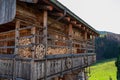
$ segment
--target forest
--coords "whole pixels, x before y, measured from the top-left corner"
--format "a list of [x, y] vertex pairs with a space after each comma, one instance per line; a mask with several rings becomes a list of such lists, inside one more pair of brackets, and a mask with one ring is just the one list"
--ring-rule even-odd
[[105, 59], [116, 58], [118, 54], [119, 54], [120, 54], [120, 53], [118, 53], [118, 49], [120, 46], [120, 34], [116, 34], [114, 33], [103, 31], [99, 31], [100, 35], [100, 37], [98, 37], [95, 39], [96, 51], [97, 56], [97, 60], [101, 60]]

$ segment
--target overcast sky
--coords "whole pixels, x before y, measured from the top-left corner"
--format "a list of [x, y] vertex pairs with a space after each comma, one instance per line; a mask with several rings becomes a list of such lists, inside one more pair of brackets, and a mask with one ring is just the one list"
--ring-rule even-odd
[[104, 31], [108, 31], [120, 34], [120, 0], [58, 0], [73, 12], [89, 24], [97, 30]]

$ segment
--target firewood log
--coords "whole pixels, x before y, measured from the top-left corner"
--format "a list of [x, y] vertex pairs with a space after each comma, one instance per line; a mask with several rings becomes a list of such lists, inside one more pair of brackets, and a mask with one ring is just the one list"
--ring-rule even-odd
[[38, 45], [37, 45], [35, 49], [35, 54], [36, 58], [42, 59], [44, 57], [45, 53], [45, 46], [42, 44]]
[[[25, 58], [31, 57], [31, 52], [30, 48], [26, 47], [28, 48], [19, 48], [18, 52], [21, 58], [22, 57], [27, 57]], [[19, 43], [19, 46], [23, 46], [31, 44], [30, 39], [24, 38], [22, 39], [20, 39], [18, 43]]]

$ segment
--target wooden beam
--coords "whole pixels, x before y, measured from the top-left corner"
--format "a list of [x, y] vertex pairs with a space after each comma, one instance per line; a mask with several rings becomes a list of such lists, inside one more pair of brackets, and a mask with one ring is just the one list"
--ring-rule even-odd
[[80, 24], [76, 24], [75, 26], [80, 28], [82, 25]]
[[64, 20], [68, 22], [70, 21], [70, 17], [64, 17], [63, 21]]
[[50, 13], [50, 15], [60, 17], [64, 15], [63, 13]]
[[48, 5], [41, 5], [37, 7], [39, 8], [39, 9], [52, 11], [53, 9], [53, 7]]
[[71, 37], [73, 33], [72, 24], [69, 24], [69, 34]]
[[87, 27], [83, 26], [83, 30], [87, 29], [85, 28]]
[[75, 25], [77, 22], [75, 21], [71, 21], [71, 24]]

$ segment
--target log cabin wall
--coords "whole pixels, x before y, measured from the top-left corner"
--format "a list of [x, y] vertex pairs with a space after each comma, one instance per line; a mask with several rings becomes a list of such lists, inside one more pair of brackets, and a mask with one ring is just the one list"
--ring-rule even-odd
[[[32, 80], [43, 79], [47, 80], [56, 77], [61, 79], [59, 80], [66, 80], [65, 76], [68, 73], [72, 70], [81, 70], [95, 62], [94, 45], [94, 39], [97, 34], [86, 26], [64, 12], [60, 10], [60, 12], [56, 7], [53, 11], [51, 5], [47, 6], [47, 10], [46, 11], [46, 7], [41, 7], [39, 10], [37, 6], [34, 6], [37, 4], [31, 4], [17, 1], [17, 8], [16, 15], [15, 19], [11, 22], [6, 24], [0, 25], [0, 54], [14, 54], [16, 58], [8, 59], [0, 59], [1, 64], [7, 64], [5, 65], [0, 65], [0, 69], [4, 71], [0, 73], [0, 75], [3, 75], [8, 74], [6, 75], [11, 76], [14, 78], [22, 78], [28, 80]], [[65, 77], [61, 78], [64, 74]], [[43, 5], [42, 3], [39, 5]], [[46, 5], [47, 1], [45, 4]]]
[[[33, 45], [31, 46], [36, 46], [38, 50], [38, 46], [44, 49], [44, 44], [42, 42], [43, 38], [39, 36], [44, 36], [43, 33], [43, 10], [39, 11], [36, 7], [32, 7], [26, 4], [27, 3], [20, 2], [22, 3], [17, 3], [17, 7], [16, 16], [15, 20], [12, 22], [8, 23], [8, 25], [6, 25], [5, 24], [5, 28], [10, 25], [11, 26], [8, 31], [9, 32], [4, 31], [6, 32], [5, 35], [2, 31], [1, 35], [2, 34], [0, 38], [2, 39], [7, 38], [11, 39], [9, 42], [9, 40], [6, 42], [1, 42], [1, 53], [10, 54], [18, 53], [21, 57], [31, 57], [31, 48], [29, 47], [26, 48], [22, 46], [29, 46], [31, 44]], [[76, 53], [83, 53], [85, 52], [86, 44], [87, 39], [90, 39], [90, 34], [87, 34], [87, 31], [84, 29], [74, 26], [72, 26], [72, 30], [70, 33], [69, 28], [69, 23], [57, 21], [53, 18], [49, 16], [48, 16], [48, 34], [47, 33], [48, 39], [48, 47], [47, 54], [59, 54]], [[14, 52], [15, 50], [13, 49], [15, 49], [14, 45], [21, 46], [23, 47], [21, 48], [20, 49], [19, 47], [18, 52]], [[37, 43], [36, 44], [32, 44], [32, 39], [31, 35], [32, 36], [35, 36], [35, 41], [33, 43]], [[15, 43], [15, 40], [11, 40], [16, 37], [16, 39], [19, 38], [18, 43]], [[10, 46], [10, 49], [9, 47], [6, 49], [2, 49], [3, 46]], [[70, 53], [70, 45], [72, 45], [72, 50]], [[37, 52], [36, 51], [36, 55], [34, 55], [35, 57], [39, 56]], [[70, 44], [71, 39], [73, 42], [73, 44]], [[18, 25], [17, 21], [21, 22], [19, 24], [21, 25]], [[13, 29], [12, 27], [14, 27], [14, 31]], [[33, 33], [33, 29], [34, 27], [34, 31]], [[51, 25], [49, 25], [49, 24], [53, 24]], [[4, 25], [2, 25], [3, 27], [4, 27]], [[39, 45], [40, 43], [41, 45], [41, 46]], [[19, 26], [18, 28], [16, 27]]]

